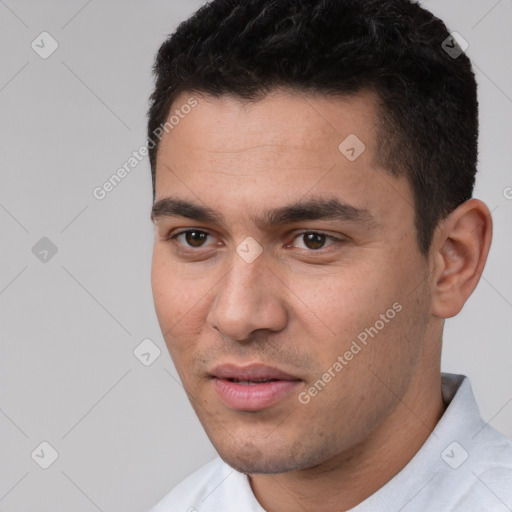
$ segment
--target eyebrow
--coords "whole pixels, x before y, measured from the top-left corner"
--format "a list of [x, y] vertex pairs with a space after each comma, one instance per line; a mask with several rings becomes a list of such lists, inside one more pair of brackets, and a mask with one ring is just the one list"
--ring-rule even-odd
[[[264, 212], [262, 216], [257, 218], [251, 216], [250, 219], [259, 227], [273, 227], [284, 224], [289, 223], [319, 220], [333, 220], [353, 222], [362, 224], [369, 229], [375, 228], [378, 224], [375, 218], [367, 209], [358, 207], [345, 203], [335, 198], [315, 198], [305, 201], [300, 201]], [[166, 217], [182, 217], [194, 220], [198, 222], [216, 224], [226, 228], [227, 224], [221, 213], [209, 207], [201, 205], [182, 199], [171, 197], [167, 197], [157, 201], [153, 206], [151, 213], [151, 221]]]

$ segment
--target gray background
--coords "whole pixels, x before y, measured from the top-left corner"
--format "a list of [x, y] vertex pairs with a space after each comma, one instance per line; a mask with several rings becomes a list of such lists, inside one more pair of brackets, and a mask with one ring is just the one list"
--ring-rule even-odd
[[[153, 233], [150, 221], [151, 183], [147, 157], [102, 201], [93, 198], [92, 190], [106, 181], [145, 141], [146, 107], [152, 84], [150, 70], [154, 55], [168, 33], [200, 5], [202, 1], [72, 1], [0, 0], [0, 138], [1, 150], [0, 177], [0, 511], [136, 512], [146, 510], [182, 478], [215, 455], [185, 396], [163, 342], [153, 308], [150, 284], [150, 268]], [[446, 323], [442, 370], [470, 376], [484, 419], [512, 438], [512, 289], [511, 256], [512, 190], [512, 145], [511, 0], [430, 0], [422, 3], [467, 40], [478, 78], [481, 110], [480, 171], [475, 196], [484, 200], [492, 211], [496, 229], [490, 256], [480, 284], [460, 315]], [[151, 339], [162, 355], [145, 367], [132, 353], [143, 339]], [[45, 60], [30, 47], [42, 31], [48, 31], [60, 46]], [[58, 248], [43, 261], [31, 249], [45, 236]], [[60, 454], [48, 470], [38, 466], [52, 455], [38, 447], [45, 440]]]

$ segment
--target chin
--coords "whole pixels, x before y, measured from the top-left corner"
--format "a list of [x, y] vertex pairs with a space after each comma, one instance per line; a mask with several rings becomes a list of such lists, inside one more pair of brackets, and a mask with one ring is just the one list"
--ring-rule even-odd
[[279, 474], [304, 469], [315, 466], [322, 461], [322, 455], [318, 449], [308, 453], [303, 442], [298, 442], [290, 444], [283, 441], [275, 445], [265, 444], [259, 445], [253, 441], [242, 444], [238, 444], [231, 439], [228, 446], [215, 446], [220, 457], [229, 465], [241, 473], [250, 474]]
[[228, 455], [220, 453], [221, 458], [230, 466], [242, 473], [247, 474], [278, 474], [292, 471], [299, 469], [294, 461], [287, 459], [277, 459], [276, 457], [268, 458], [263, 455], [254, 458], [240, 457], [238, 454], [234, 455], [230, 454]]

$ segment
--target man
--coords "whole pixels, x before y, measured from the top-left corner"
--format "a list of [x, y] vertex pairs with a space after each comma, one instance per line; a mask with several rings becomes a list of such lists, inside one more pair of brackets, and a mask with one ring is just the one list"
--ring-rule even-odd
[[149, 112], [148, 132], [154, 191], [152, 216], [155, 226], [152, 284], [157, 315], [164, 338], [191, 404], [220, 457], [204, 466], [161, 499], [151, 512], [434, 511], [512, 511], [512, 443], [481, 420], [467, 377], [439, 372], [444, 319], [457, 315], [479, 281], [491, 244], [492, 222], [487, 205], [472, 197], [476, 168], [478, 131], [476, 85], [469, 60], [443, 23], [416, 3], [404, 0], [213, 0], [182, 25], [160, 48], [155, 64], [156, 83]]

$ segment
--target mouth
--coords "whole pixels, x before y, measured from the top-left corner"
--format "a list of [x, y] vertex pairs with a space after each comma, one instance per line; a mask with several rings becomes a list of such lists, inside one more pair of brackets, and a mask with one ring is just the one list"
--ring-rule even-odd
[[241, 411], [255, 411], [267, 409], [278, 404], [291, 395], [303, 381], [299, 378], [274, 367], [263, 365], [240, 366], [232, 364], [223, 364], [215, 368], [211, 373], [212, 384], [220, 400], [230, 409]]
[[238, 384], [247, 385], [257, 385], [262, 383], [273, 382], [280, 380], [278, 379], [271, 379], [251, 380], [241, 380], [234, 378], [225, 379], [231, 382], [233, 382]]

